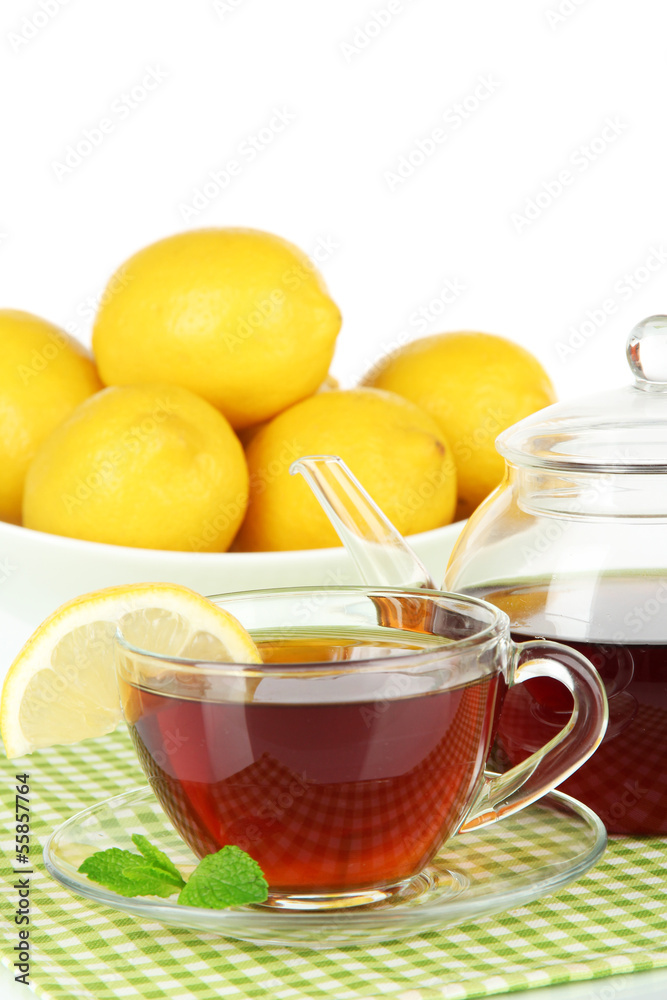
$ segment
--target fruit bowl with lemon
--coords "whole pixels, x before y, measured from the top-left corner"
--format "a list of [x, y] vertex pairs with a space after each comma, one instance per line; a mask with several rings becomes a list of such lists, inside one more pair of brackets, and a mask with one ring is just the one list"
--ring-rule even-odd
[[154, 243], [128, 259], [111, 278], [94, 323], [91, 354], [46, 320], [16, 310], [0, 310], [0, 469], [0, 622], [6, 642], [0, 674], [29, 632], [64, 601], [108, 586], [156, 582], [184, 585], [202, 594], [265, 588], [359, 583], [356, 572], [306, 483], [288, 473], [294, 460], [312, 454], [338, 454], [412, 546], [434, 578], [440, 580], [463, 519], [498, 482], [501, 472], [492, 441], [507, 425], [554, 400], [550, 382], [533, 356], [504, 338], [469, 332], [424, 338], [380, 362], [359, 387], [341, 390], [329, 373], [342, 317], [315, 266], [302, 251], [282, 238], [254, 230], [212, 228], [179, 234]]

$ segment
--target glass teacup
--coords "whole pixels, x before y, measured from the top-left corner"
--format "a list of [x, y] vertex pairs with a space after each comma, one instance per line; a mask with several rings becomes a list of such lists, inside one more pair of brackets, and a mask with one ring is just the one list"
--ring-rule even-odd
[[[507, 614], [479, 599], [419, 589], [352, 587], [248, 592], [213, 599], [239, 619], [258, 644], [265, 663], [248, 665], [175, 659], [138, 650], [119, 633], [116, 637], [117, 667], [123, 712], [143, 768], [157, 798], [176, 829], [199, 857], [233, 843], [247, 851], [261, 865], [271, 889], [267, 906], [312, 909], [368, 904], [392, 896], [421, 873], [449, 837], [509, 816], [552, 789], [589, 757], [603, 737], [608, 716], [604, 687], [585, 657], [554, 642], [512, 642]], [[567, 685], [576, 706], [563, 731], [503, 776], [485, 776], [484, 766], [507, 687], [535, 677], [551, 677]]]

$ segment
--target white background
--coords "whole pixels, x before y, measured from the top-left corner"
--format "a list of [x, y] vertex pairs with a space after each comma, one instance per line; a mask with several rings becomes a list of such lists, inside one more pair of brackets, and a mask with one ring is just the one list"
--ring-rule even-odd
[[[534, 351], [549, 370], [563, 398], [627, 381], [623, 350], [628, 330], [643, 317], [667, 309], [667, 222], [665, 202], [665, 11], [661, 0], [370, 0], [180, 0], [4, 0], [0, 9], [1, 93], [0, 305], [39, 313], [89, 341], [95, 302], [113, 270], [141, 246], [186, 227], [247, 225], [276, 232], [310, 252], [324, 241], [333, 248], [321, 268], [345, 319], [332, 371], [349, 386], [386, 350], [423, 333], [469, 328], [504, 334]], [[188, 211], [200, 189], [233, 158], [241, 171], [197, 212]], [[278, 112], [289, 121], [281, 132], [266, 133]], [[573, 988], [577, 996], [602, 996], [584, 984]], [[251, 159], [253, 136], [269, 139]], [[462, 290], [446, 304], [441, 292], [453, 286]]]
[[[565, 398], [627, 381], [624, 348], [627, 331], [642, 317], [666, 309], [666, 279], [664, 6], [657, 0], [631, 4], [617, 0], [377, 0], [368, 3], [355, 0], [182, 0], [4, 0], [0, 14], [3, 156], [0, 219], [0, 305], [34, 311], [89, 339], [95, 302], [114, 268], [141, 246], [179, 230], [199, 226], [242, 225], [274, 231], [310, 252], [323, 240], [336, 244], [321, 268], [345, 319], [332, 371], [349, 386], [387, 349], [424, 333], [471, 328], [506, 335], [537, 353]], [[209, 177], [235, 158], [241, 170], [222, 191]], [[202, 209], [191, 210], [197, 191], [209, 182]], [[269, 140], [251, 158], [250, 145], [259, 134]], [[441, 301], [449, 279], [462, 291]], [[291, 121], [272, 132], [276, 110]], [[151, 70], [153, 91], [141, 89]], [[111, 130], [94, 132], [106, 117]], [[564, 169], [571, 182], [558, 188]], [[435, 128], [444, 139], [428, 142]]]

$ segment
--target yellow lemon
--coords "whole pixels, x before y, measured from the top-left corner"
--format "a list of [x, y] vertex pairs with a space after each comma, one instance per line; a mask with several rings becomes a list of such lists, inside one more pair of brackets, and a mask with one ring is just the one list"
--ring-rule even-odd
[[277, 416], [257, 433], [247, 448], [251, 487], [249, 508], [237, 541], [239, 548], [249, 550], [291, 550], [340, 545], [336, 533], [307, 484], [299, 477], [288, 474], [292, 461], [306, 455], [322, 454], [339, 455], [402, 534], [413, 534], [451, 522], [456, 500], [455, 472], [446, 439], [436, 422], [416, 405], [391, 393], [370, 389], [320, 392]]
[[3, 308], [0, 316], [0, 519], [16, 523], [20, 522], [23, 487], [27, 468], [38, 446], [65, 417], [81, 402], [102, 387], [92, 360], [83, 347], [56, 326], [32, 314]]
[[553, 386], [543, 367], [531, 353], [501, 336], [464, 331], [426, 337], [410, 343], [379, 362], [364, 380], [364, 384], [395, 392], [416, 403], [437, 420], [450, 443], [457, 471], [459, 496], [457, 518], [467, 518], [478, 505], [501, 481], [504, 471], [504, 462], [493, 443], [500, 432], [524, 417], [554, 402], [556, 398]]
[[187, 588], [169, 584], [142, 584], [113, 587], [87, 594], [64, 604], [37, 629], [12, 663], [5, 679], [0, 706], [0, 727], [7, 757], [14, 758], [42, 747], [74, 743], [111, 732], [120, 721], [121, 713], [114, 663], [113, 638], [118, 627], [132, 646], [166, 656], [208, 660], [218, 662], [258, 663], [262, 660], [251, 638], [233, 616]]
[[[250, 443], [259, 431], [265, 426], [268, 421], [263, 421], [261, 423], [247, 427], [238, 431], [238, 436], [244, 448], [248, 447]], [[316, 391], [318, 393], [332, 391], [341, 387], [337, 378], [329, 373], [323, 382]]]
[[128, 260], [113, 277], [94, 323], [93, 348], [103, 382], [109, 385], [154, 381], [176, 383], [195, 391], [222, 411], [236, 429], [259, 423], [314, 392], [326, 376], [342, 319], [313, 263], [297, 247], [272, 234], [248, 229], [220, 228], [181, 233], [148, 246]]
[[242, 446], [225, 418], [212, 406], [185, 388], [161, 384], [107, 388], [82, 404], [43, 443], [32, 462], [26, 478], [23, 513], [25, 526], [46, 532], [119, 545], [172, 550], [224, 551], [235, 535], [247, 506], [248, 474]]

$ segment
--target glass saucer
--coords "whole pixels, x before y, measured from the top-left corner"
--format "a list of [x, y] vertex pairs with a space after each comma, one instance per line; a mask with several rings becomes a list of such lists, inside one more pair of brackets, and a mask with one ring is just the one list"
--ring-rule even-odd
[[126, 898], [88, 880], [77, 868], [91, 852], [117, 847], [137, 851], [130, 839], [133, 833], [143, 833], [169, 855], [187, 877], [198, 861], [167, 820], [149, 786], [119, 795], [81, 811], [56, 829], [43, 849], [47, 872], [73, 893], [145, 919], [265, 945], [319, 948], [375, 943], [410, 936], [469, 921], [524, 904], [555, 891], [584, 874], [603, 855], [607, 838], [603, 824], [589, 808], [563, 793], [553, 792], [514, 816], [492, 826], [457, 836], [445, 845], [432, 864], [390, 899], [342, 910], [311, 912], [269, 909], [260, 905], [217, 910], [190, 907], [154, 897]]

